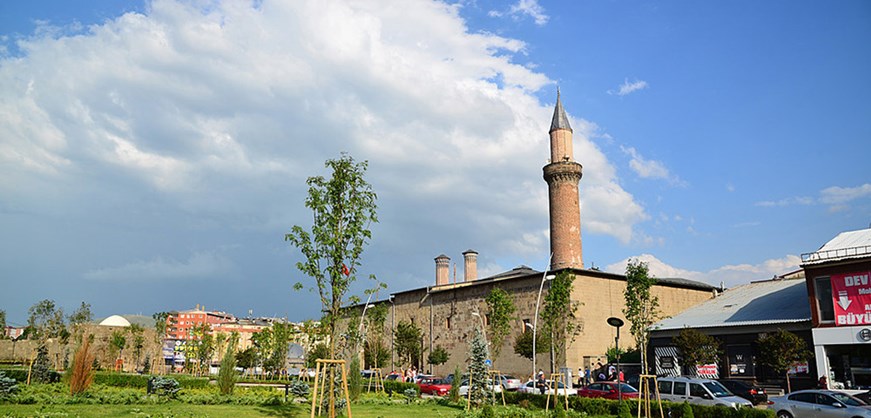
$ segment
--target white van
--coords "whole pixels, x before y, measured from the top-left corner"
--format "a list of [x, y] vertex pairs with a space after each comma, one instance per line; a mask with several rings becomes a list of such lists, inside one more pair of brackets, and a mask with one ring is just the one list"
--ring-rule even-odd
[[668, 401], [681, 403], [685, 401], [690, 403], [711, 406], [719, 405], [737, 409], [743, 406], [752, 407], [751, 403], [745, 399], [736, 396], [718, 382], [714, 380], [680, 376], [678, 377], [666, 377], [658, 379], [658, 388], [662, 399]]

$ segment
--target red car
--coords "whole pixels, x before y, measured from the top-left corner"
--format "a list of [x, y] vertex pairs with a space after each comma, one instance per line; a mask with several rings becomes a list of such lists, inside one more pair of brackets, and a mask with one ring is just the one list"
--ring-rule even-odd
[[[602, 398], [616, 400], [618, 397], [618, 387], [616, 382], [595, 382], [584, 388], [579, 389], [577, 394], [579, 396], [591, 398]], [[631, 399], [638, 398], [639, 395], [638, 390], [630, 385], [624, 383], [620, 385], [620, 389], [622, 392], [622, 399]]]
[[421, 393], [434, 395], [437, 396], [443, 396], [447, 395], [451, 388], [451, 384], [446, 382], [443, 378], [425, 378], [418, 383]]

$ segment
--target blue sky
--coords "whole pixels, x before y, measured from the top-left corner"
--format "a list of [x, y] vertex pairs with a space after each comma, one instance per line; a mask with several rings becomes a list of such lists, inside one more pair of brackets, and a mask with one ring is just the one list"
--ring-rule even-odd
[[0, 305], [13, 323], [24, 323], [30, 305], [49, 297], [71, 312], [82, 300], [91, 304], [97, 316], [191, 308], [196, 304], [233, 313], [310, 318], [319, 311], [315, 295], [290, 289], [302, 277], [293, 266], [300, 255], [282, 239], [293, 224], [308, 226], [311, 218], [303, 206], [306, 176], [324, 174], [322, 163], [344, 151], [370, 162], [368, 177], [379, 196], [379, 219], [360, 274], [376, 274], [393, 292], [434, 283], [434, 257], [444, 252], [458, 263], [465, 248], [479, 251], [479, 274], [493, 274], [523, 264], [542, 269], [548, 254], [546, 188], [540, 173], [548, 155], [547, 131], [558, 85], [575, 131], [575, 159], [585, 166], [580, 186], [585, 264], [620, 273], [629, 257], [641, 257], [658, 277], [676, 276], [729, 286], [772, 277], [797, 268], [800, 253], [811, 252], [842, 231], [867, 228], [871, 219], [871, 170], [868, 163], [871, 133], [871, 4], [864, 1], [619, 2], [615, 1], [402, 2], [258, 1], [0, 2], [0, 193], [0, 273], [3, 289]]

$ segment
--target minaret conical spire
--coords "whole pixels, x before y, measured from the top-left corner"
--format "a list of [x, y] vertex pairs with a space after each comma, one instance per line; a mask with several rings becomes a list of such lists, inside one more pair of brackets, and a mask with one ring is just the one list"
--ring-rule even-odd
[[564, 109], [561, 103], [560, 96], [560, 92], [558, 87], [557, 94], [557, 100], [554, 111], [552, 121], [549, 133], [557, 129], [566, 129], [573, 132], [573, 131], [569, 123], [569, 121]]

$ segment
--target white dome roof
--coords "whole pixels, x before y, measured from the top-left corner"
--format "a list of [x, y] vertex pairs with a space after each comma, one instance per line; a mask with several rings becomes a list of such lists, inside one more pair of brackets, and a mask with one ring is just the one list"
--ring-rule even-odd
[[128, 327], [131, 325], [129, 321], [121, 316], [117, 315], [113, 315], [101, 321], [99, 325], [104, 326], [109, 326]]

